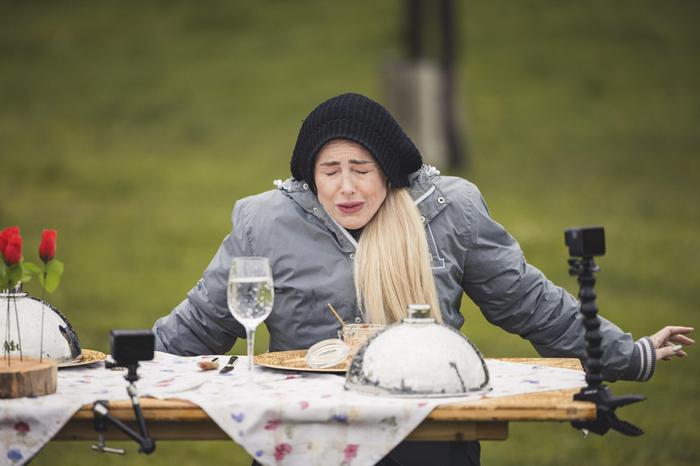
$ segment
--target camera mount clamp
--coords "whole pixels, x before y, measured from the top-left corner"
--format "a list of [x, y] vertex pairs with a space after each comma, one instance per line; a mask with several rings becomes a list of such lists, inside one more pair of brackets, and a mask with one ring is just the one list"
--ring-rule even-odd
[[[126, 450], [119, 448], [110, 448], [105, 445], [104, 437], [104, 433], [107, 429], [107, 423], [112, 424], [138, 443], [140, 453], [151, 454], [155, 449], [155, 441], [149, 436], [144, 417], [139, 403], [138, 394], [135, 383], [139, 378], [137, 374], [138, 363], [134, 363], [127, 366], [128, 372], [125, 378], [129, 383], [127, 387], [127, 392], [131, 401], [135, 417], [139, 426], [139, 434], [128, 426], [128, 425], [111, 415], [108, 410], [108, 401], [104, 400], [98, 400], [93, 404], [94, 426], [98, 434], [98, 444], [92, 446], [93, 450], [103, 453], [109, 453], [124, 454]], [[118, 367], [114, 362], [106, 362], [105, 365], [107, 369]]]
[[612, 429], [629, 436], [638, 436], [643, 434], [643, 430], [629, 422], [619, 419], [615, 412], [616, 408], [645, 400], [644, 396], [635, 394], [615, 397], [609, 388], [603, 382], [601, 358], [603, 354], [602, 341], [598, 311], [595, 301], [597, 297], [594, 288], [596, 280], [594, 274], [600, 270], [593, 257], [605, 255], [604, 227], [568, 228], [565, 232], [565, 241], [571, 257], [568, 261], [570, 275], [576, 276], [580, 289], [579, 293], [580, 307], [585, 328], [586, 353], [585, 370], [587, 387], [582, 388], [580, 392], [574, 395], [574, 400], [594, 402], [596, 406], [596, 419], [592, 421], [573, 421], [572, 426], [586, 434], [590, 431], [602, 435]]

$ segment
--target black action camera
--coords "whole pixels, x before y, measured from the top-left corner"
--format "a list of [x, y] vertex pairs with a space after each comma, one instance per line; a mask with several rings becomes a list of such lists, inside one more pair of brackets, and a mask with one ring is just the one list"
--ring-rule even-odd
[[126, 366], [136, 364], [140, 361], [149, 361], [154, 358], [155, 336], [151, 330], [141, 329], [136, 330], [114, 329], [110, 331], [111, 356], [115, 363], [121, 366]]
[[569, 250], [570, 257], [588, 257], [601, 256], [605, 255], [605, 239], [604, 228], [600, 226], [588, 227], [570, 228], [565, 231], [565, 243]]

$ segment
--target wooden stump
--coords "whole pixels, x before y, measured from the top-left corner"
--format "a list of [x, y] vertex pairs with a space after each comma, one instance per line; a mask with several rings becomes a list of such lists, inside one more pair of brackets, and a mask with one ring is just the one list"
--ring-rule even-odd
[[36, 359], [24, 357], [22, 362], [17, 358], [13, 357], [9, 366], [5, 358], [0, 359], [0, 398], [17, 398], [31, 396], [40, 396], [55, 393], [57, 388], [57, 364], [54, 360], [44, 359], [43, 363]]

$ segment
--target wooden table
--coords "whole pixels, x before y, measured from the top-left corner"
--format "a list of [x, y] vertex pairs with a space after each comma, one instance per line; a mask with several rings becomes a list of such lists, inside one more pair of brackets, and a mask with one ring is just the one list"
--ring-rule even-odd
[[[465, 402], [437, 408], [408, 436], [409, 440], [459, 441], [466, 440], [505, 440], [508, 436], [508, 424], [513, 421], [552, 421], [593, 420], [596, 416], [595, 404], [588, 402], [573, 401], [572, 397], [579, 389], [571, 389]], [[151, 436], [158, 440], [230, 440], [229, 436], [214, 423], [202, 409], [188, 401], [141, 398], [141, 404]], [[54, 440], [95, 440], [97, 436], [93, 427], [92, 405], [84, 405], [56, 436]], [[503, 361], [536, 364], [581, 370], [580, 362], [575, 359], [533, 358], [508, 358]], [[110, 413], [137, 430], [131, 405], [128, 400], [110, 401]], [[122, 433], [111, 426], [106, 435], [106, 439], [126, 439]]]

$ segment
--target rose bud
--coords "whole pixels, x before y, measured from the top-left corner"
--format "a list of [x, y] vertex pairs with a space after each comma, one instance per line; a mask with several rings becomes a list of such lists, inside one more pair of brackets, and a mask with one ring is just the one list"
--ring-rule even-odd
[[4, 251], [8, 241], [10, 237], [20, 234], [20, 229], [16, 226], [12, 226], [4, 229], [0, 232], [0, 253], [4, 255]]
[[22, 238], [18, 233], [8, 239], [3, 255], [5, 263], [9, 266], [12, 266], [16, 264], [21, 260], [22, 256]]
[[57, 230], [45, 229], [42, 233], [41, 241], [39, 247], [39, 255], [42, 261], [46, 263], [54, 258], [56, 249]]

